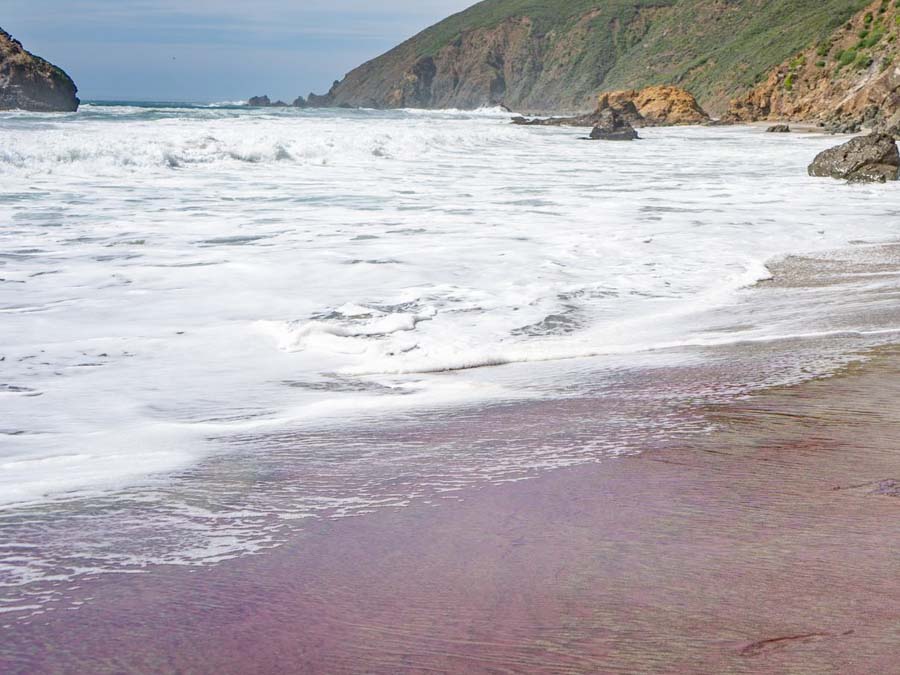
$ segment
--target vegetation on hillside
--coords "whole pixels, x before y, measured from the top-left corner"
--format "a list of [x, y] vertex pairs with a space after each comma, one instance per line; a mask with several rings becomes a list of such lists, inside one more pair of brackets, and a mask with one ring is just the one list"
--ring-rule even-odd
[[[661, 84], [678, 84], [692, 90], [704, 105], [721, 111], [730, 97], [762, 80], [773, 67], [808, 46], [819, 43], [866, 5], [869, 0], [486, 0], [440, 22], [366, 66], [365, 75], [387, 88], [411, 71], [417, 59], [432, 58], [437, 61], [480, 31], [491, 31], [512, 20], [528, 21], [531, 58], [539, 63], [513, 68], [500, 52], [497, 61], [504, 65], [508, 89], [515, 92], [511, 104], [524, 106], [556, 96], [562, 108], [587, 101], [600, 90]], [[365, 86], [351, 77], [349, 90], [337, 90], [341, 101], [353, 102], [353, 88]], [[541, 80], [541, 59], [558, 59], [544, 70], [553, 74]], [[528, 78], [519, 88], [508, 76]], [[367, 100], [373, 100], [371, 84], [366, 91]], [[544, 89], [530, 97], [524, 91]], [[472, 92], [468, 90], [465, 103], [471, 103]], [[510, 57], [522, 58], [521, 50]]]

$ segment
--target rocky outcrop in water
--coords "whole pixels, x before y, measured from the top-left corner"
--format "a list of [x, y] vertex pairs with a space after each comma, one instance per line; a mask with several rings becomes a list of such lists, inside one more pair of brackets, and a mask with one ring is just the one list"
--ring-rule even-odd
[[820, 153], [809, 167], [809, 176], [845, 179], [854, 182], [884, 182], [897, 180], [900, 173], [900, 152], [894, 139], [890, 135], [876, 133], [861, 137], [857, 137], [842, 145]]
[[791, 133], [791, 129], [789, 125], [783, 124], [779, 124], [768, 127], [766, 130], [767, 133]]
[[308, 107], [307, 101], [301, 96], [296, 99], [293, 103], [289, 104], [285, 101], [279, 100], [272, 102], [268, 95], [254, 96], [247, 100], [247, 107], [261, 107], [284, 108], [290, 107], [299, 108], [303, 108]]
[[629, 121], [612, 109], [607, 108], [598, 114], [598, 120], [590, 135], [590, 140], [629, 141], [638, 139], [638, 134]]
[[18, 109], [39, 112], [73, 112], [78, 109], [80, 102], [76, 95], [77, 87], [73, 81], [63, 70], [25, 50], [21, 43], [0, 28], [0, 110]]
[[683, 89], [672, 86], [657, 86], [639, 90], [624, 90], [604, 93], [600, 95], [596, 110], [589, 114], [571, 117], [553, 118], [533, 118], [517, 117], [512, 120], [514, 124], [530, 126], [547, 126], [606, 127], [610, 119], [608, 113], [613, 113], [614, 118], [636, 128], [652, 126], [668, 126], [705, 123], [709, 121], [709, 117], [690, 93]]

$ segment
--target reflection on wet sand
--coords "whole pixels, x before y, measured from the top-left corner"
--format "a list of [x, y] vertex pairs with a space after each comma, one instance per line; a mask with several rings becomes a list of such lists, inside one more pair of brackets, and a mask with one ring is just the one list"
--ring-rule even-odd
[[148, 575], [106, 577], [90, 588], [92, 602], [76, 612], [61, 612], [6, 631], [0, 653], [15, 673], [89, 669], [95, 672], [556, 672], [777, 672], [892, 673], [900, 647], [900, 559], [894, 545], [900, 535], [900, 501], [894, 488], [900, 478], [900, 349], [885, 347], [864, 364], [849, 367], [832, 377], [705, 409], [716, 433], [634, 456], [554, 472], [523, 482], [467, 488], [457, 501], [376, 512], [365, 517], [319, 522], [279, 550], [196, 570], [154, 569]]

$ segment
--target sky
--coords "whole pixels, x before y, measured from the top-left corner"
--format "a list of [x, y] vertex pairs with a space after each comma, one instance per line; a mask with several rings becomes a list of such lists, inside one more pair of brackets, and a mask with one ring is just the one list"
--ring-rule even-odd
[[473, 0], [1, 0], [0, 26], [22, 42], [25, 48], [63, 68], [76, 81], [82, 100], [235, 101], [263, 94], [288, 101], [310, 92], [325, 93], [334, 81], [359, 64], [382, 53], [431, 24], [476, 2]]

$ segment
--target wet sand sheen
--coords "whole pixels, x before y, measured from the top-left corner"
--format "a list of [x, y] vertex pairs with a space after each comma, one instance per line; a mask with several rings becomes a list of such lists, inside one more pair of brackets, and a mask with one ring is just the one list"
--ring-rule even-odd
[[817, 672], [863, 673], [895, 671], [900, 644], [900, 557], [895, 546], [900, 530], [900, 414], [900, 348], [890, 348], [834, 377], [778, 390], [706, 411], [721, 431], [677, 447], [546, 474], [524, 482], [467, 490], [462, 501], [377, 512], [364, 517], [320, 522], [277, 551], [204, 569], [154, 569], [144, 576], [108, 576], [83, 585], [90, 604], [6, 629], [0, 653], [13, 672], [279, 672]]

